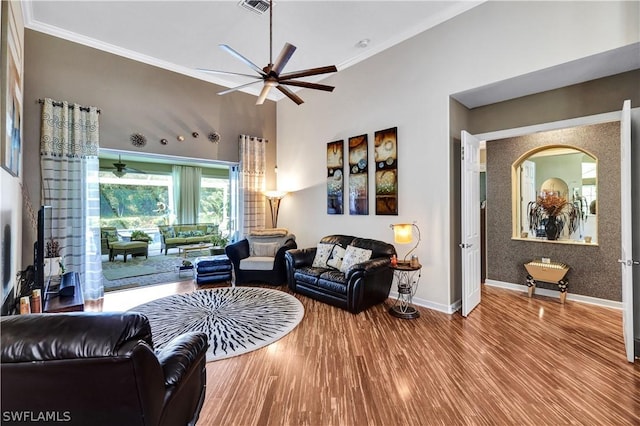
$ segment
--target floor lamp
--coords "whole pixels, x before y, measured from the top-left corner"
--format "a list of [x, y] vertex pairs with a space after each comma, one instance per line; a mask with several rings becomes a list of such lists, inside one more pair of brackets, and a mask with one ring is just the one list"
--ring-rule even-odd
[[288, 193], [282, 191], [273, 190], [264, 192], [265, 197], [268, 199], [270, 207], [272, 220], [272, 228], [277, 228], [277, 223], [279, 207], [281, 199]]

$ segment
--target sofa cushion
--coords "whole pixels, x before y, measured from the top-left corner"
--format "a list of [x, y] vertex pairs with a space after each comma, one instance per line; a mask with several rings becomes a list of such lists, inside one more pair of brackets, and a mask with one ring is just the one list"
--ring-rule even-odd
[[165, 238], [165, 239], [169, 238], [173, 238], [177, 236], [176, 235], [174, 227], [170, 226], [169, 227], [161, 228], [160, 227], [160, 231]]
[[320, 268], [307, 266], [303, 266], [296, 269], [294, 273], [294, 276], [297, 281], [309, 284], [315, 285], [321, 275], [328, 270], [325, 268]]
[[117, 232], [118, 231], [114, 231], [108, 230], [110, 231], [105, 231], [103, 232], [104, 236], [107, 240], [110, 243], [118, 241], [119, 239]]
[[261, 257], [275, 257], [276, 253], [281, 245], [277, 242], [271, 242], [265, 243], [255, 241], [251, 247], [251, 255]]
[[266, 257], [250, 256], [250, 257], [240, 260], [239, 268], [242, 270], [262, 270], [269, 271], [273, 270], [275, 257]]
[[360, 248], [352, 245], [348, 245], [346, 249], [342, 263], [340, 269], [341, 272], [346, 273], [354, 265], [361, 263], [370, 259], [373, 250]]
[[327, 266], [340, 270], [346, 250], [342, 247], [338, 245], [335, 245], [332, 250], [331, 254], [327, 262]]
[[322, 268], [326, 268], [328, 259], [331, 255], [334, 245], [329, 243], [318, 243], [315, 256], [312, 265], [313, 267]]
[[328, 270], [321, 275], [317, 283], [317, 286], [324, 289], [335, 293], [342, 294], [346, 294], [346, 279], [345, 274], [339, 271], [335, 270]]

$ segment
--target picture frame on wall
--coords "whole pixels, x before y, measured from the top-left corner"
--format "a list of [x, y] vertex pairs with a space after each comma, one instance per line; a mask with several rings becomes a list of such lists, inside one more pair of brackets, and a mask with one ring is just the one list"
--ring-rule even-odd
[[19, 178], [22, 159], [22, 115], [23, 95], [22, 72], [22, 53], [21, 38], [18, 33], [20, 26], [16, 19], [15, 7], [20, 7], [17, 2], [2, 2], [0, 14], [0, 53], [5, 60], [0, 71], [0, 83], [2, 87], [2, 95], [0, 99], [0, 166], [12, 175]]
[[344, 210], [344, 166], [343, 161], [344, 153], [344, 140], [327, 143], [327, 214], [343, 214]]
[[368, 202], [368, 134], [361, 135], [349, 138], [349, 210], [351, 215], [369, 215]]
[[397, 133], [397, 127], [387, 129], [374, 132], [374, 157], [376, 166], [375, 173], [376, 209], [376, 215], [398, 215], [398, 176]]

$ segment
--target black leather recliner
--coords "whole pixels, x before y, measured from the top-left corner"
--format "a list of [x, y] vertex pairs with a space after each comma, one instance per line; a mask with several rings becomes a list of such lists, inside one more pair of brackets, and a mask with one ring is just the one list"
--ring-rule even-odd
[[287, 251], [285, 255], [288, 285], [291, 290], [328, 304], [347, 310], [353, 313], [358, 313], [376, 304], [384, 302], [388, 297], [393, 279], [393, 271], [390, 267], [390, 258], [397, 253], [393, 245], [381, 241], [342, 235], [332, 235], [321, 238], [321, 243], [337, 244], [344, 248], [350, 245], [372, 251], [370, 259], [352, 266], [346, 273], [327, 267], [312, 267], [317, 247]]
[[[285, 251], [297, 248], [294, 234], [288, 234], [281, 237], [255, 237], [250, 236], [235, 243], [226, 246], [225, 252], [233, 266], [235, 284], [240, 285], [255, 282], [265, 283], [276, 286], [283, 285], [287, 283], [285, 261]], [[275, 252], [267, 257], [260, 253], [254, 253], [252, 244], [276, 244]]]
[[37, 420], [49, 424], [55, 422], [76, 425], [194, 425], [198, 418], [204, 398], [206, 381], [205, 356], [208, 345], [206, 333], [190, 332], [179, 336], [154, 353], [149, 322], [144, 315], [132, 312], [120, 313], [81, 313], [20, 315], [1, 318], [1, 397], [3, 424], [28, 423]]

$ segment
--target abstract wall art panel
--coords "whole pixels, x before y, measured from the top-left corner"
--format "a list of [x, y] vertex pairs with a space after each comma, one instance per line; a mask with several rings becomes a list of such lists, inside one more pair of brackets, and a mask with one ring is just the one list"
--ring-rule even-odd
[[374, 137], [374, 156], [376, 165], [375, 178], [376, 202], [376, 215], [398, 215], [398, 180], [397, 157], [397, 127], [387, 129], [375, 132]]
[[344, 167], [343, 163], [344, 145], [344, 140], [327, 143], [327, 214], [343, 214], [344, 210], [343, 204], [344, 186]]
[[349, 138], [349, 210], [352, 215], [369, 215], [368, 206], [368, 137], [367, 134]]

